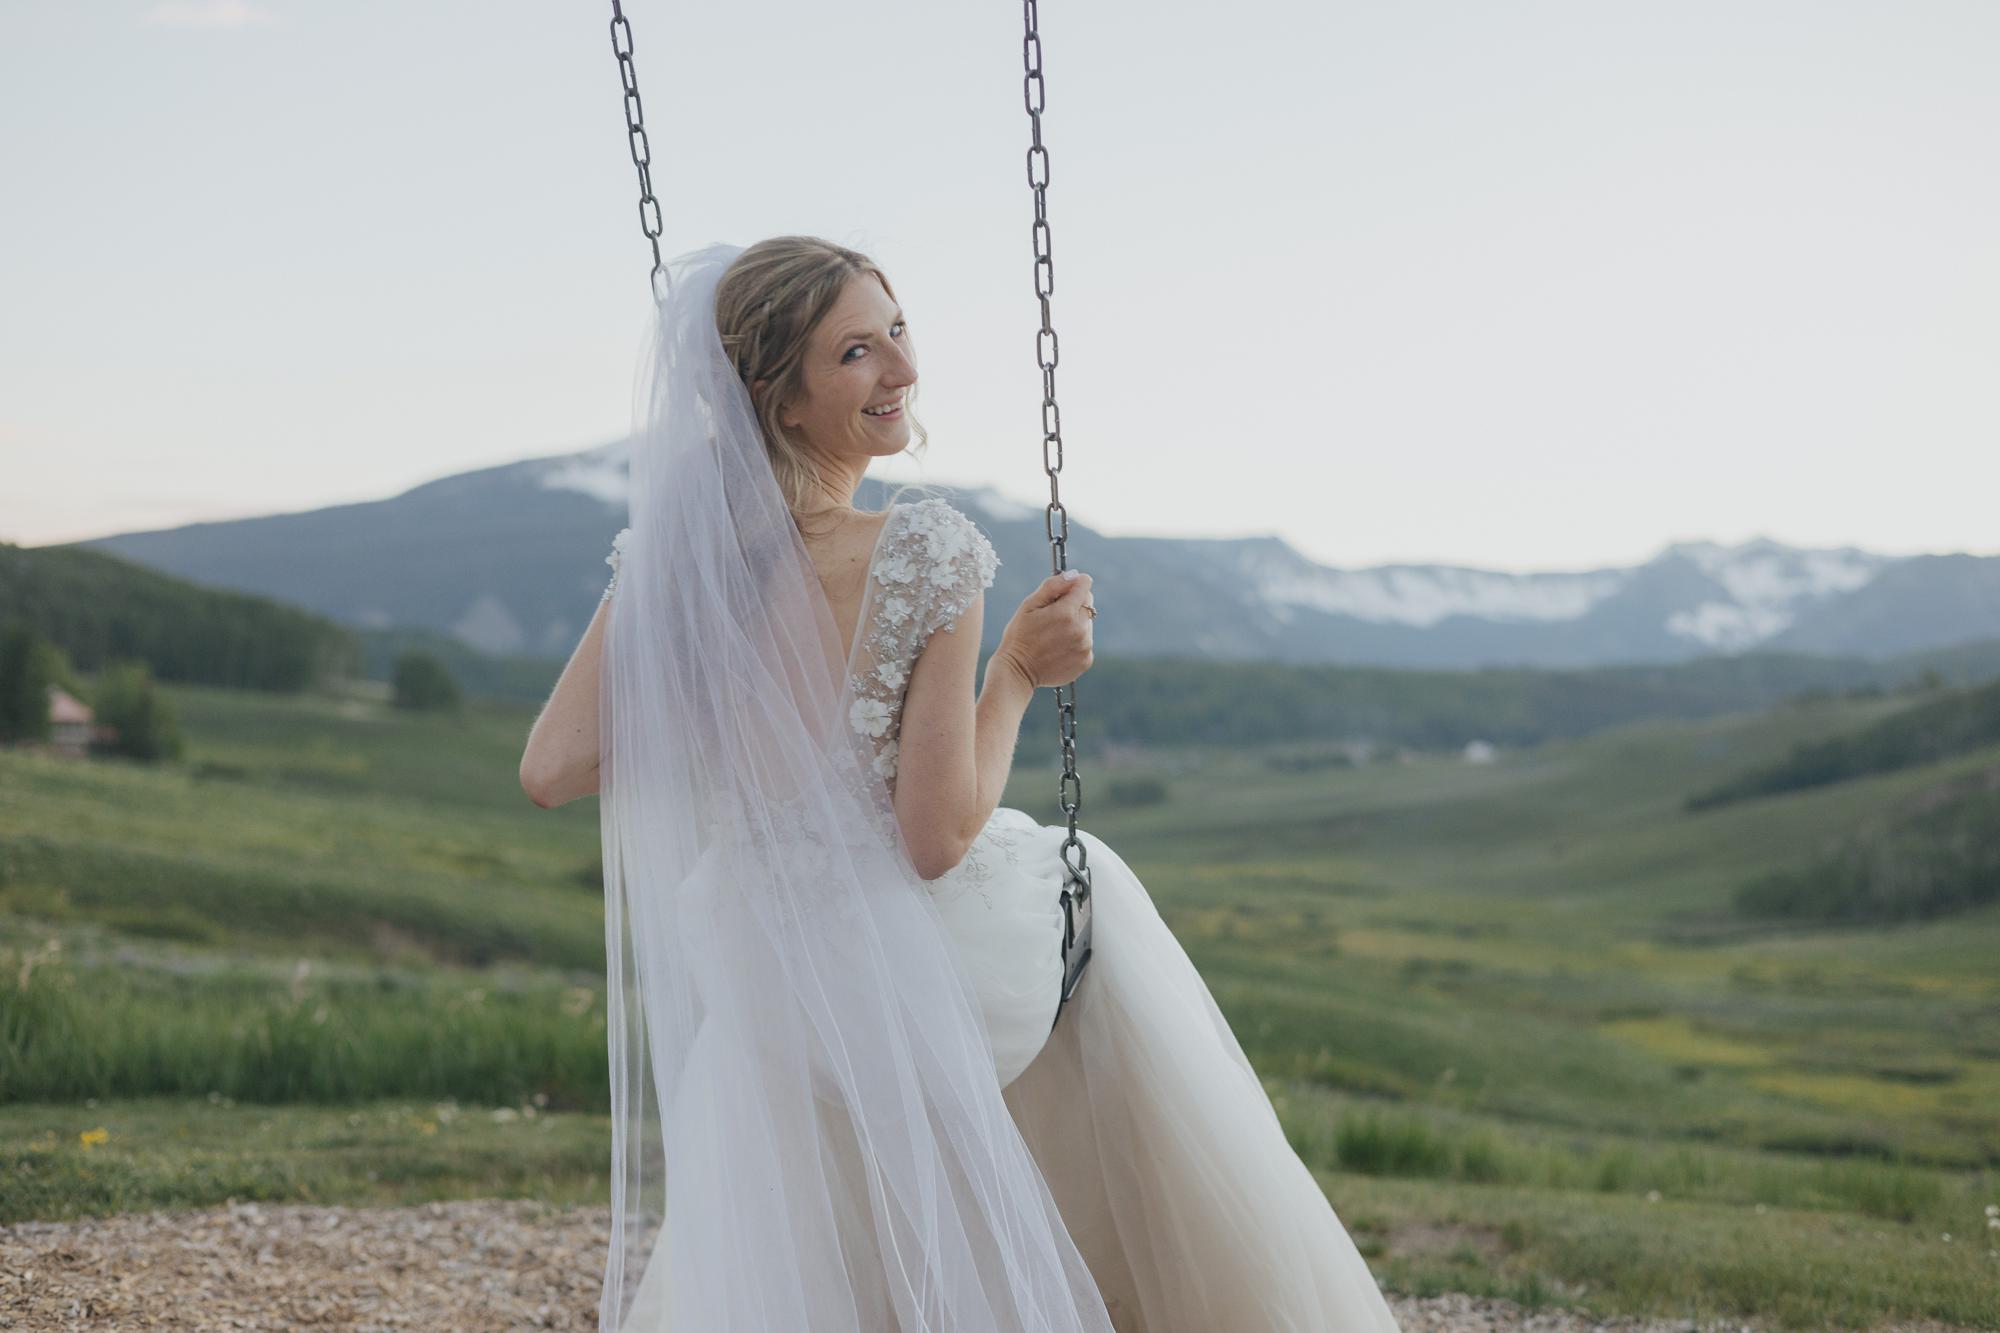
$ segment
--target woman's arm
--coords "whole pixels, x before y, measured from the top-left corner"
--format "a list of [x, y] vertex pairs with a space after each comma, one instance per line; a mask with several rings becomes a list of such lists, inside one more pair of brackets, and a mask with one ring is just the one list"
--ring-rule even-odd
[[598, 791], [600, 754], [599, 703], [603, 637], [612, 602], [606, 598], [600, 605], [530, 732], [520, 767], [520, 785], [539, 807], [550, 808]]
[[1036, 688], [1025, 667], [1010, 653], [997, 650], [986, 663], [983, 684], [975, 708], [976, 799], [961, 855], [984, 827], [1002, 799], [1016, 751], [1020, 726]]
[[1052, 575], [1021, 604], [986, 667], [984, 682], [975, 702], [972, 689], [983, 617], [984, 593], [975, 596], [953, 628], [935, 631], [917, 657], [905, 697], [898, 752], [895, 809], [914, 863], [925, 879], [936, 878], [957, 865], [999, 805], [1011, 769], [1021, 722], [1039, 684], [1065, 684], [1087, 669], [1093, 658], [1086, 607], [1092, 580], [1079, 572], [1073, 580]]
[[988, 663], [985, 686], [975, 703], [973, 686], [983, 615], [983, 592], [959, 616], [954, 628], [935, 631], [918, 654], [905, 695], [898, 742], [895, 811], [916, 868], [925, 880], [938, 877], [957, 865], [997, 804], [1010, 767], [1019, 727], [1033, 690], [1004, 644]]

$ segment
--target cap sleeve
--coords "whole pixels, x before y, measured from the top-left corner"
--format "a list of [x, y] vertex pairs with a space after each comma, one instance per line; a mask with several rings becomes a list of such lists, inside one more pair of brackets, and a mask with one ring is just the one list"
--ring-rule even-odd
[[921, 626], [923, 638], [940, 629], [954, 629], [959, 618], [985, 588], [992, 584], [1000, 561], [990, 541], [970, 518], [941, 498], [931, 498], [915, 504], [909, 517], [909, 527], [923, 547], [922, 567], [927, 571], [926, 604]]

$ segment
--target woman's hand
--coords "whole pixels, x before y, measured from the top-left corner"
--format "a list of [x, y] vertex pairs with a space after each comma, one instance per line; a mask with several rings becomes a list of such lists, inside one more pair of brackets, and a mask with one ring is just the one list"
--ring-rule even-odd
[[1021, 604], [1005, 628], [994, 656], [1006, 656], [1034, 687], [1070, 684], [1092, 665], [1092, 645], [1094, 617], [1090, 575], [1074, 570], [1046, 578]]

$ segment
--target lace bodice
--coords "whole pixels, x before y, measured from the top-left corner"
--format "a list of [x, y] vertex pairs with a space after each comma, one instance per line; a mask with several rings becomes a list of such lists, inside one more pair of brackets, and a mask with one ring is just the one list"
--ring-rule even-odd
[[972, 520], [941, 497], [894, 505], [879, 535], [868, 573], [853, 651], [848, 666], [852, 694], [848, 723], [873, 746], [873, 769], [894, 785], [903, 701], [911, 669], [933, 632], [955, 628], [959, 618], [993, 579], [1000, 562], [994, 547]]
[[[993, 545], [972, 520], [941, 497], [894, 505], [879, 532], [867, 575], [854, 646], [847, 666], [852, 692], [848, 723], [872, 745], [874, 771], [894, 786], [903, 702], [910, 671], [933, 632], [952, 628], [982, 590], [991, 585], [1000, 562]], [[614, 593], [630, 528], [619, 531], [605, 560], [613, 574], [601, 597], [608, 602]]]

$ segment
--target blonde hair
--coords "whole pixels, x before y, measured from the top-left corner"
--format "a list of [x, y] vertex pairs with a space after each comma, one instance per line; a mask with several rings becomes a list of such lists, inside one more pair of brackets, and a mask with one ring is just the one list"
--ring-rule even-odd
[[[780, 405], [804, 397], [806, 356], [812, 334], [856, 274], [873, 275], [893, 301], [895, 294], [887, 276], [867, 255], [814, 236], [785, 235], [760, 240], [739, 254], [722, 276], [716, 291], [716, 325], [724, 348], [746, 388], [763, 379], [764, 391], [753, 395], [763, 439], [777, 482], [796, 521], [815, 499], [848, 503], [848, 497], [831, 493], [804, 445], [780, 423]], [[920, 456], [927, 444], [927, 433], [912, 409], [917, 387], [911, 384], [904, 404], [915, 442], [904, 452]], [[915, 486], [899, 487], [888, 504]]]

